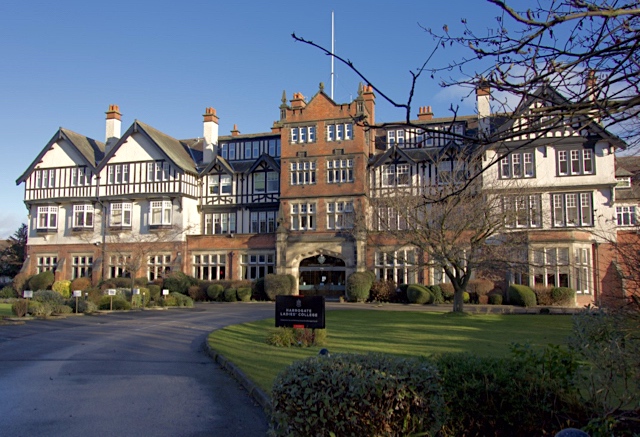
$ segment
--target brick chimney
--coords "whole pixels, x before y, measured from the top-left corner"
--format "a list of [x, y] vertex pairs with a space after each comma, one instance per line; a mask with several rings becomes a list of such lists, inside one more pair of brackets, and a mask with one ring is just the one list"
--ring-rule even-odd
[[234, 136], [234, 137], [239, 135], [240, 133], [240, 132], [237, 127], [237, 124], [234, 124], [233, 130], [231, 130], [231, 135]]
[[368, 114], [367, 123], [371, 125], [375, 124], [375, 95], [373, 91], [373, 87], [370, 85], [365, 85], [363, 88], [362, 97], [363, 97]]
[[105, 146], [105, 153], [108, 153], [111, 148], [119, 139], [121, 135], [121, 114], [119, 111], [119, 106], [113, 104], [109, 105], [109, 109], [106, 113], [106, 123]]
[[595, 71], [591, 69], [588, 71], [587, 76], [585, 80], [586, 102], [588, 102], [590, 108], [589, 113], [597, 123], [601, 122], [598, 109], [598, 103], [597, 99], [598, 97], [597, 80]]
[[419, 107], [418, 117], [418, 121], [428, 121], [433, 119], [433, 116], [432, 107], [430, 106]]
[[305, 107], [306, 107], [306, 103], [304, 99], [304, 96], [300, 93], [294, 93], [291, 102], [291, 109], [301, 109]]
[[203, 136], [204, 140], [203, 149], [203, 163], [210, 163], [217, 154], [219, 120], [217, 116], [216, 111], [213, 107], [207, 107], [203, 116]]

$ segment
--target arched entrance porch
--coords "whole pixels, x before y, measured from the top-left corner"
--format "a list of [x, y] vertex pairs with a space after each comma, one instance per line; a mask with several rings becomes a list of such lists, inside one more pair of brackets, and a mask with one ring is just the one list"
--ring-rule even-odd
[[300, 263], [299, 268], [299, 293], [307, 296], [316, 295], [328, 297], [334, 297], [343, 296], [345, 292], [346, 268], [344, 260], [332, 256], [320, 254], [320, 255], [303, 259]]

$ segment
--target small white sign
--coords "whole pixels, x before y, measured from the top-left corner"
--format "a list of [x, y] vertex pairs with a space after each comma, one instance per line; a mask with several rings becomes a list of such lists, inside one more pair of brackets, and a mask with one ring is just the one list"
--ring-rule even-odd
[[110, 296], [115, 296], [116, 294], [116, 290], [114, 289], [107, 289], [107, 294]]
[[23, 297], [26, 298], [32, 298], [33, 296], [33, 291], [31, 290], [24, 290], [23, 293]]
[[163, 295], [165, 296], [169, 294], [169, 290], [167, 289], [163, 289], [162, 292]]
[[133, 289], [133, 294], [136, 295], [140, 294], [140, 289], [136, 288], [137, 289]]
[[82, 297], [82, 291], [80, 290], [74, 290], [73, 293], [73, 297]]

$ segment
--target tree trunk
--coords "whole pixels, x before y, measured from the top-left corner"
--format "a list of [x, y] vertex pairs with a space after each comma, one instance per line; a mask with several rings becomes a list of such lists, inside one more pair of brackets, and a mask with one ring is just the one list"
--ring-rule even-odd
[[453, 312], [460, 312], [460, 313], [464, 311], [463, 306], [464, 301], [463, 294], [463, 290], [455, 290], [454, 292], [453, 307]]

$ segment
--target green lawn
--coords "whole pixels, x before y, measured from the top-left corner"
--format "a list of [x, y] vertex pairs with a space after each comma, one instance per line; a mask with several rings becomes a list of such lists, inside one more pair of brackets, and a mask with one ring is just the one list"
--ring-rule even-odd
[[[564, 344], [571, 330], [571, 315], [489, 315], [455, 316], [449, 313], [340, 310], [326, 313], [327, 341], [326, 347], [331, 353], [344, 352], [382, 352], [408, 356], [422, 356], [445, 352], [469, 352], [489, 356], [505, 355], [512, 343], [527, 343], [533, 346], [545, 346], [549, 344]], [[267, 334], [274, 326], [274, 318], [261, 321], [228, 327], [209, 334], [209, 345], [232, 361], [249, 377], [268, 393], [277, 374], [294, 361], [315, 355], [320, 348], [279, 348], [267, 345], [265, 341]]]
[[13, 314], [12, 315], [11, 305], [13, 304], [7, 303], [0, 303], [0, 317], [8, 316], [12, 316]]

